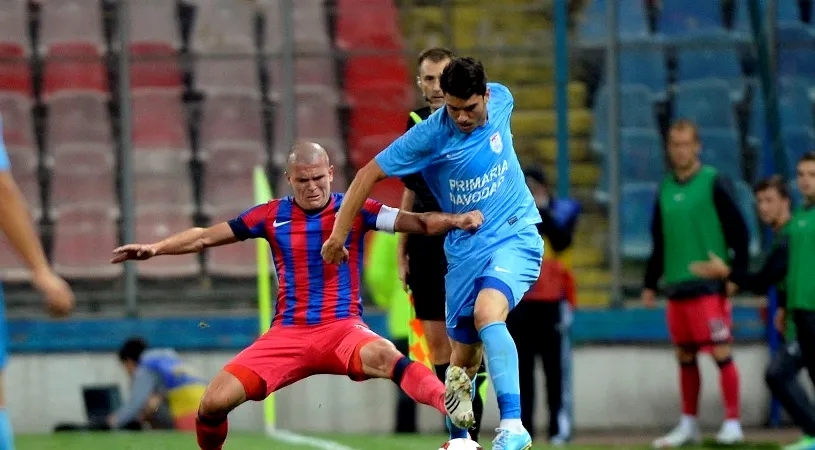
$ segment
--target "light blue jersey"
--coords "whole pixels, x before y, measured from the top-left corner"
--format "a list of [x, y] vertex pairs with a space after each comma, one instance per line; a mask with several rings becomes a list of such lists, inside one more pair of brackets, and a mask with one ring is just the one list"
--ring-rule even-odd
[[2, 120], [0, 120], [0, 172], [6, 171], [10, 171], [10, 162], [7, 154], [6, 149], [2, 135]]
[[[7, 348], [8, 340], [5, 315], [5, 304], [2, 290], [0, 287], [0, 372], [4, 369], [7, 363]], [[2, 121], [0, 121], [0, 172], [10, 171], [11, 168], [10, 163], [2, 136]]]
[[[484, 224], [475, 232], [456, 230], [447, 233], [445, 249], [448, 260], [448, 274], [445, 279], [447, 294], [446, 304], [448, 333], [459, 342], [471, 343], [478, 340], [471, 318], [476, 296], [486, 278], [496, 278], [504, 285], [502, 290], [513, 308], [538, 276], [543, 250], [542, 241], [534, 225], [542, 221], [526, 182], [513, 146], [510, 122], [514, 101], [510, 91], [501, 84], [489, 83], [490, 96], [487, 105], [487, 122], [470, 133], [461, 132], [442, 107], [426, 120], [415, 125], [376, 157], [377, 162], [387, 176], [403, 176], [420, 171], [444, 212], [457, 214], [480, 209], [484, 216]], [[462, 335], [456, 329], [467, 330]], [[484, 287], [494, 287], [492, 282]], [[467, 317], [468, 321], [458, 320]]]

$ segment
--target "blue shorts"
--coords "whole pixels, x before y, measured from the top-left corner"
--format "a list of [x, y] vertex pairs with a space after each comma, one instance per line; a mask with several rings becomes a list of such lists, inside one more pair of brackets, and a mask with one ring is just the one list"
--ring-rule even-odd
[[7, 364], [8, 358], [8, 334], [7, 323], [5, 315], [5, 304], [3, 294], [2, 287], [0, 284], [0, 371], [4, 370]]
[[503, 242], [490, 253], [476, 255], [449, 267], [445, 280], [446, 296], [445, 310], [447, 331], [450, 338], [460, 343], [469, 344], [480, 342], [473, 316], [475, 303], [478, 293], [485, 288], [492, 288], [500, 291], [507, 297], [510, 311], [519, 303], [525, 293], [539, 278], [543, 253], [543, 242], [535, 226], [528, 226], [515, 235]]

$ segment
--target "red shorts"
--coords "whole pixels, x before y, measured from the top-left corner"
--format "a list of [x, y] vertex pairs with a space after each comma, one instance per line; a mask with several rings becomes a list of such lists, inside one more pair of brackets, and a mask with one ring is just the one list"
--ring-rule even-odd
[[714, 345], [731, 342], [732, 308], [727, 296], [719, 295], [706, 295], [701, 297], [669, 301], [667, 308], [667, 323], [672, 342], [677, 346], [684, 347], [690, 347], [700, 350], [708, 350]]
[[253, 372], [265, 381], [266, 396], [282, 388], [312, 375], [325, 374], [346, 375], [357, 382], [370, 378], [362, 372], [361, 362], [357, 361], [359, 349], [369, 342], [383, 338], [372, 331], [360, 320], [355, 318], [339, 320], [317, 325], [283, 326], [274, 326], [251, 345], [238, 354], [227, 366], [234, 365], [240, 366]]

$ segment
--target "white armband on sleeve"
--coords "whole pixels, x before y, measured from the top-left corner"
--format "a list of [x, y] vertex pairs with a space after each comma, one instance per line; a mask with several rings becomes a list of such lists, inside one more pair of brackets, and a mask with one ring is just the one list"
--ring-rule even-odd
[[395, 224], [397, 217], [399, 213], [399, 209], [383, 205], [380, 210], [377, 216], [376, 225], [376, 229], [381, 231], [385, 231], [390, 233], [394, 233], [395, 229]]

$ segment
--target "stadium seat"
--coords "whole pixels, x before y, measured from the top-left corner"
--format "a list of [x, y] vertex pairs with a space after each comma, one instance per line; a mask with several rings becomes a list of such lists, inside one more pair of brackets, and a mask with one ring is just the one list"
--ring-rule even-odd
[[812, 104], [808, 95], [809, 89], [804, 80], [796, 78], [782, 78], [778, 86], [779, 94], [778, 101], [782, 128], [795, 127], [807, 127], [811, 128], [815, 125], [815, 120], [812, 109]]
[[401, 133], [393, 133], [391, 134], [366, 136], [351, 144], [349, 151], [349, 155], [350, 161], [355, 168], [360, 169], [379, 153], [386, 148], [396, 139], [401, 136]]
[[6, 147], [23, 147], [30, 150], [36, 154], [36, 143], [34, 139], [34, 126], [31, 111], [31, 103], [28, 99], [12, 94], [0, 92], [0, 123], [2, 123], [3, 141]]
[[398, 9], [392, 1], [386, 0], [362, 5], [357, 2], [339, 0], [338, 5], [336, 32], [336, 45], [341, 49], [346, 51], [359, 50], [402, 50], [404, 46], [398, 19]]
[[170, 174], [136, 173], [134, 177], [134, 194], [135, 204], [137, 208], [171, 207], [180, 212], [192, 213], [195, 208], [195, 199], [193, 193], [192, 179], [189, 169]]
[[63, 45], [84, 44], [91, 48], [93, 54], [102, 55], [105, 51], [105, 47], [102, 28], [103, 23], [102, 16], [101, 3], [97, 0], [49, 0], [42, 3], [40, 15], [39, 50], [41, 54], [54, 55], [55, 46]]
[[727, 34], [723, 26], [722, 13], [719, 1], [689, 2], [685, 0], [662, 0], [662, 10], [657, 21], [657, 31], [670, 41], [677, 42], [708, 39], [726, 38]]
[[[620, 161], [623, 163], [619, 165], [621, 183], [640, 182], [659, 183], [665, 175], [664, 148], [661, 137], [655, 129], [620, 129]], [[594, 197], [597, 201], [604, 203], [608, 201], [610, 179], [608, 157], [604, 155], [599, 185]]]
[[678, 83], [675, 88], [674, 119], [687, 119], [693, 121], [699, 128], [716, 128], [733, 129], [737, 126], [734, 110], [730, 98], [730, 87], [727, 82], [719, 80], [701, 80], [690, 82]]
[[376, 183], [370, 197], [388, 206], [395, 208], [400, 208], [402, 196], [405, 186], [399, 177], [388, 177]]
[[61, 47], [58, 53], [54, 47], [45, 59], [43, 79], [43, 88], [42, 97], [45, 102], [49, 102], [54, 98], [62, 95], [93, 94], [103, 98], [108, 98], [108, 85], [107, 70], [103, 62], [102, 58], [92, 53], [93, 48], [83, 45]]
[[200, 147], [202, 152], [207, 153], [226, 148], [250, 150], [260, 155], [265, 154], [265, 140], [261, 107], [261, 102], [257, 99], [244, 96], [213, 96], [206, 99], [203, 104], [200, 125]]
[[197, 4], [196, 17], [191, 37], [191, 50], [198, 55], [226, 53], [237, 55], [252, 55], [256, 52], [254, 39], [255, 21], [257, 10], [253, 2], [226, 0], [208, 0]]
[[[298, 93], [296, 101], [296, 124], [297, 130], [296, 134], [297, 138], [320, 140], [337, 141], [341, 140], [341, 134], [337, 106], [332, 100], [316, 93]], [[282, 136], [285, 124], [285, 115], [276, 111], [274, 118], [274, 137]]]
[[400, 109], [384, 109], [377, 107], [360, 106], [352, 109], [350, 117], [350, 131], [349, 142], [354, 143], [361, 139], [369, 136], [387, 134], [396, 134], [401, 135], [405, 130], [408, 116], [408, 112]]
[[[801, 16], [797, 1], [777, 1], [776, 24], [776, 37], [782, 45], [789, 43], [799, 43], [811, 41], [811, 36], [806, 24], [801, 21]], [[734, 31], [734, 35], [739, 41], [750, 42], [753, 40], [753, 35], [750, 21], [749, 6], [749, 0], [736, 0], [734, 3], [735, 8]], [[762, 0], [760, 3], [763, 17], [766, 1]]]
[[628, 259], [645, 260], [650, 254], [653, 247], [650, 228], [652, 223], [653, 211], [658, 189], [658, 185], [654, 183], [625, 183], [621, 188], [620, 214], [621, 220], [621, 248], [623, 257]]
[[[229, 245], [207, 249], [205, 257], [205, 265], [207, 273], [213, 276], [227, 278], [254, 278], [257, 274], [257, 265], [255, 257], [246, 257], [256, 252], [254, 243], [250, 241], [245, 241]], [[252, 205], [252, 202], [244, 202], [242, 206], [227, 208], [215, 212], [211, 218], [210, 223], [215, 224], [228, 221], [238, 216]], [[276, 196], [282, 195], [275, 190]]]
[[353, 99], [365, 97], [368, 87], [372, 84], [371, 68], [376, 66], [377, 80], [378, 84], [390, 83], [395, 84], [403, 84], [408, 87], [409, 73], [403, 57], [388, 55], [362, 55], [348, 57], [345, 67], [344, 87], [347, 95]]
[[15, 57], [15, 55], [4, 52], [0, 49], [0, 82], [0, 93], [5, 96], [13, 95], [25, 100], [30, 105], [33, 101], [33, 94], [32, 73], [28, 60], [20, 58], [10, 59]]
[[132, 140], [135, 151], [175, 151], [190, 154], [190, 149], [187, 130], [187, 114], [179, 94], [161, 91], [143, 91], [132, 95]]
[[[620, 88], [619, 126], [625, 128], [636, 128], [650, 130], [657, 130], [657, 126], [654, 112], [648, 89], [641, 85], [627, 85]], [[609, 136], [609, 125], [608, 121], [609, 109], [609, 96], [607, 87], [601, 87], [594, 105], [594, 129], [591, 141], [592, 150], [601, 155], [607, 153], [607, 144]]]
[[[588, 4], [583, 11], [578, 27], [578, 33], [581, 45], [590, 46], [605, 45], [608, 39], [607, 20], [607, 0], [589, 0]], [[618, 33], [621, 41], [647, 40], [649, 36], [648, 24], [642, 0], [619, 0], [618, 5]]]
[[[3, 233], [0, 233], [0, 281], [7, 283], [19, 283], [31, 280], [31, 274], [21, 258]], [[39, 234], [38, 226], [36, 232]]]
[[742, 181], [736, 181], [735, 186], [738, 205], [748, 229], [749, 237], [749, 251], [751, 256], [757, 256], [761, 251], [761, 234], [756, 209], [755, 199], [752, 191], [749, 185]]
[[785, 147], [785, 153], [788, 164], [789, 174], [795, 174], [798, 161], [806, 153], [815, 149], [815, 131], [810, 127], [790, 127], [782, 129], [782, 133]]
[[[332, 56], [298, 56], [295, 60], [294, 78], [295, 88], [297, 92], [316, 92], [331, 96], [337, 96], [338, 88], [336, 70]], [[273, 97], [277, 98], [284, 88], [283, 81], [283, 68], [282, 61], [278, 58], [269, 58], [268, 63], [268, 70], [270, 78], [270, 86]]]
[[[811, 80], [815, 75], [815, 56], [811, 48], [806, 47], [802, 48], [785, 48], [781, 47], [778, 52], [778, 75], [782, 77], [796, 77]], [[807, 85], [813, 85], [810, 81]]]
[[112, 149], [113, 143], [110, 118], [108, 108], [104, 99], [95, 95], [80, 94], [69, 96], [62, 96], [53, 99], [49, 104], [46, 125], [48, 152], [52, 154], [59, 151], [60, 147], [67, 145], [88, 145], [105, 146]]
[[48, 160], [48, 164], [52, 171], [50, 203], [54, 212], [58, 214], [64, 209], [83, 208], [91, 208], [117, 211], [116, 177], [113, 171], [114, 163], [112, 155], [108, 147], [64, 146]]
[[28, 22], [28, 2], [25, 0], [10, 0], [3, 2], [3, 8], [0, 8], [0, 46], [3, 54], [13, 54], [19, 56], [28, 56], [30, 53], [30, 46]]
[[331, 38], [328, 29], [327, 11], [323, 1], [319, 0], [301, 0], [296, 3], [293, 13], [293, 27], [295, 47], [298, 52], [323, 52], [328, 53], [332, 46]]
[[11, 165], [11, 170], [15, 181], [22, 193], [34, 218], [38, 218], [42, 216], [39, 176], [39, 166], [37, 154], [37, 150], [32, 147], [12, 147], [7, 145], [7, 152]]
[[643, 85], [649, 89], [654, 100], [659, 101], [667, 101], [667, 93], [668, 77], [663, 47], [643, 47], [641, 48], [624, 48], [620, 50], [619, 56], [620, 84], [625, 85]]
[[128, 10], [130, 21], [129, 37], [131, 52], [135, 46], [146, 45], [163, 48], [173, 52], [181, 48], [180, 32], [177, 17], [177, 4], [171, 1], [155, 0], [128, 0]]
[[159, 43], [135, 43], [130, 46], [131, 51], [130, 70], [130, 81], [131, 89], [136, 93], [142, 91], [153, 91], [157, 90], [180, 94], [182, 90], [182, 75], [176, 52], [165, 44]]
[[747, 135], [747, 142], [754, 147], [758, 147], [764, 139], [766, 122], [765, 115], [765, 103], [763, 89], [759, 86], [754, 91], [751, 99], [748, 122]]
[[798, 208], [802, 207], [804, 203], [802, 194], [798, 188], [796, 180], [790, 180], [787, 185], [790, 196], [792, 203], [792, 208]]
[[247, 204], [251, 204], [254, 198], [253, 175], [252, 169], [248, 168], [245, 173], [219, 172], [209, 165], [205, 167], [203, 175], [203, 210], [209, 215], [226, 207], [233, 207], [238, 202], [243, 202]]
[[261, 92], [259, 82], [259, 73], [255, 57], [231, 57], [225, 58], [214, 55], [204, 55], [197, 59], [195, 66], [194, 81], [195, 89], [206, 95], [226, 95], [230, 94], [250, 96], [254, 98], [261, 98]]
[[[190, 228], [194, 225], [191, 214], [180, 213], [175, 207], [165, 207], [145, 208], [139, 207], [136, 212], [136, 242], [156, 242], [164, 239], [174, 234]], [[161, 257], [140, 262], [137, 266], [138, 277], [152, 279], [165, 279], [195, 276], [201, 272], [197, 254], [186, 254]]]
[[709, 79], [719, 79], [729, 83], [731, 99], [735, 102], [741, 102], [744, 98], [746, 87], [737, 51], [735, 47], [717, 48], [679, 49], [677, 59], [677, 82], [682, 82]]
[[744, 173], [741, 148], [737, 131], [734, 129], [729, 130], [725, 129], [713, 129], [699, 128], [699, 138], [702, 144], [701, 159], [703, 163], [711, 165], [721, 173], [726, 175], [734, 180], [742, 180], [744, 177]]
[[83, 279], [96, 280], [117, 278], [123, 272], [123, 266], [110, 264], [111, 251], [118, 246], [119, 240], [115, 214], [103, 209], [72, 209], [60, 212], [55, 221], [53, 237], [53, 266], [56, 272], [67, 279]]

